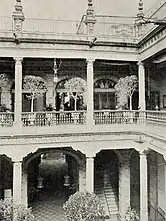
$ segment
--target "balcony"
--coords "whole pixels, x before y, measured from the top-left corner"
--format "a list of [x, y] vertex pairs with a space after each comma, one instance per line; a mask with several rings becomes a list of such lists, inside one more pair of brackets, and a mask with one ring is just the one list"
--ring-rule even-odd
[[94, 118], [91, 126], [89, 129], [89, 123], [87, 122], [86, 111], [63, 111], [41, 112], [22, 112], [22, 125], [14, 124], [14, 113], [0, 113], [0, 132], [1, 136], [12, 135], [22, 135], [26, 134], [29, 135], [56, 134], [69, 133], [67, 134], [76, 133], [103, 132], [142, 132], [142, 133], [146, 132], [157, 136], [164, 137], [166, 130], [166, 112], [154, 111], [144, 111], [146, 112], [138, 111], [131, 111], [109, 110], [94, 110]]

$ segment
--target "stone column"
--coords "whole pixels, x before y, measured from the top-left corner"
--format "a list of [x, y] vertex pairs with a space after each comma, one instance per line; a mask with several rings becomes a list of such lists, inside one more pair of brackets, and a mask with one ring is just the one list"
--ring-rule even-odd
[[22, 196], [21, 192], [22, 186], [22, 162], [13, 162], [13, 202], [17, 204], [21, 204], [22, 203], [22, 199], [21, 195]]
[[28, 189], [28, 175], [26, 169], [27, 168], [23, 168], [22, 179], [22, 203], [27, 209], [28, 205], [28, 191], [27, 193]]
[[87, 98], [87, 127], [90, 129], [94, 124], [93, 114], [94, 110], [94, 79], [93, 66], [94, 60], [90, 59], [88, 59], [87, 62], [87, 96], [86, 94]]
[[145, 68], [143, 63], [142, 62], [138, 62], [138, 69], [139, 85], [139, 104], [140, 110], [144, 111], [146, 109], [145, 100]]
[[140, 152], [140, 221], [148, 221], [148, 178], [147, 161], [147, 151], [145, 150], [141, 151]]
[[93, 193], [94, 191], [94, 157], [88, 157], [90, 156], [86, 157], [86, 189], [89, 193]]
[[17, 57], [18, 58], [14, 58], [15, 62], [15, 95], [14, 112], [14, 122], [17, 127], [21, 127], [22, 123], [21, 122], [22, 106], [22, 62], [23, 58]]
[[127, 151], [120, 151], [121, 153], [121, 157], [119, 159], [119, 194], [119, 210], [122, 220], [125, 220], [125, 214], [128, 208], [129, 206], [130, 208], [130, 158], [129, 151], [125, 150]]

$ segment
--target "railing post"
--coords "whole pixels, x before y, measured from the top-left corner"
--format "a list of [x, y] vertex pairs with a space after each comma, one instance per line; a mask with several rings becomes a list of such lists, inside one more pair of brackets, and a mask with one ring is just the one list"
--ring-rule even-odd
[[15, 126], [20, 127], [21, 127], [22, 124], [21, 123], [22, 106], [22, 62], [23, 58], [17, 57], [15, 59], [14, 57], [15, 63], [15, 95], [14, 112], [14, 122]]
[[145, 103], [145, 69], [144, 65], [140, 60], [138, 63], [138, 67], [139, 83], [139, 106], [141, 111], [145, 111], [146, 108]]
[[93, 118], [94, 112], [94, 98], [93, 100], [94, 95], [94, 91], [93, 86], [94, 88], [93, 84], [94, 81], [93, 77], [94, 79], [93, 66], [94, 60], [92, 59], [88, 59], [87, 62], [87, 126], [90, 130], [91, 126], [92, 128], [94, 124], [94, 116]]
[[20, 40], [22, 29], [22, 24], [25, 18], [23, 12], [23, 8], [21, 4], [21, 0], [16, 0], [15, 10], [14, 11], [12, 16], [14, 21], [14, 36], [17, 44], [18, 43], [20, 42]]
[[94, 26], [96, 22], [95, 15], [94, 16], [93, 2], [92, 0], [88, 0], [88, 7], [85, 20], [85, 24], [87, 25], [87, 34], [89, 35], [93, 35], [94, 31]]

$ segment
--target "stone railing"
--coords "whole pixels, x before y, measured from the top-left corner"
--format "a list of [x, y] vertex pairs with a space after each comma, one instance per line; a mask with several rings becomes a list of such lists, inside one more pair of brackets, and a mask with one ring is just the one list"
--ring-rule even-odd
[[27, 127], [32, 126], [40, 126], [38, 127], [48, 126], [65, 125], [69, 124], [82, 125], [86, 123], [86, 112], [84, 111], [55, 111], [57, 112], [51, 111], [53, 112], [28, 112], [22, 113], [22, 118], [23, 126]]
[[3, 31], [12, 31], [13, 29], [13, 22], [12, 18], [8, 17], [0, 17], [0, 32]]
[[[95, 110], [94, 113], [94, 119], [95, 125], [104, 125], [127, 124], [152, 124], [162, 126], [166, 126], [166, 111], [138, 111], [132, 110], [134, 111], [124, 110]], [[22, 116], [23, 127], [36, 126], [42, 127], [46, 126], [67, 125], [85, 125], [86, 123], [86, 111], [47, 111], [45, 112], [24, 112], [23, 111]], [[9, 127], [13, 126], [14, 118], [14, 113], [12, 112], [0, 112], [0, 127]]]
[[141, 124], [145, 123], [145, 112], [136, 111], [116, 110], [101, 110], [99, 111], [94, 111], [94, 117], [95, 123], [96, 125], [101, 124]]
[[14, 118], [14, 113], [10, 112], [9, 113], [5, 112], [0, 112], [0, 127], [9, 127], [13, 126]]
[[146, 111], [146, 122], [148, 123], [160, 125], [166, 125], [166, 112], [164, 111]]
[[60, 20], [42, 19], [38, 19], [26, 18], [23, 23], [23, 32], [37, 34], [71, 34], [76, 34], [78, 28], [79, 22], [80, 21], [66, 20]]

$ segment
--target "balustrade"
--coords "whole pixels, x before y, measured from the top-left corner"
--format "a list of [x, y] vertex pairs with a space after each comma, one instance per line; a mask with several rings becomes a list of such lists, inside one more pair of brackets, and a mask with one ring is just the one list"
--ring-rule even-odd
[[0, 112], [0, 126], [3, 127], [9, 127], [13, 126], [14, 118], [14, 113], [10, 112], [9, 113], [7, 112]]
[[[104, 125], [127, 124], [152, 124], [160, 126], [162, 126], [166, 125], [166, 112], [164, 111], [138, 111], [132, 110], [134, 111], [124, 110], [95, 110], [93, 115], [94, 119], [95, 125]], [[87, 112], [85, 111], [47, 111], [45, 112], [23, 112], [22, 115], [22, 122], [24, 127], [35, 126], [43, 127], [44, 126], [68, 125], [85, 125], [87, 122]], [[0, 127], [11, 127], [13, 126], [14, 118], [14, 113], [12, 112], [0, 112]]]
[[64, 124], [81, 124], [81, 125], [85, 124], [86, 116], [86, 112], [84, 111], [58, 111], [54, 112], [54, 111], [52, 112], [28, 112], [22, 113], [22, 118], [23, 126], [52, 126]]
[[116, 110], [101, 110], [97, 111], [94, 111], [94, 118], [96, 126], [98, 124], [141, 124], [145, 122], [145, 114], [144, 112], [136, 111], [117, 110]]

